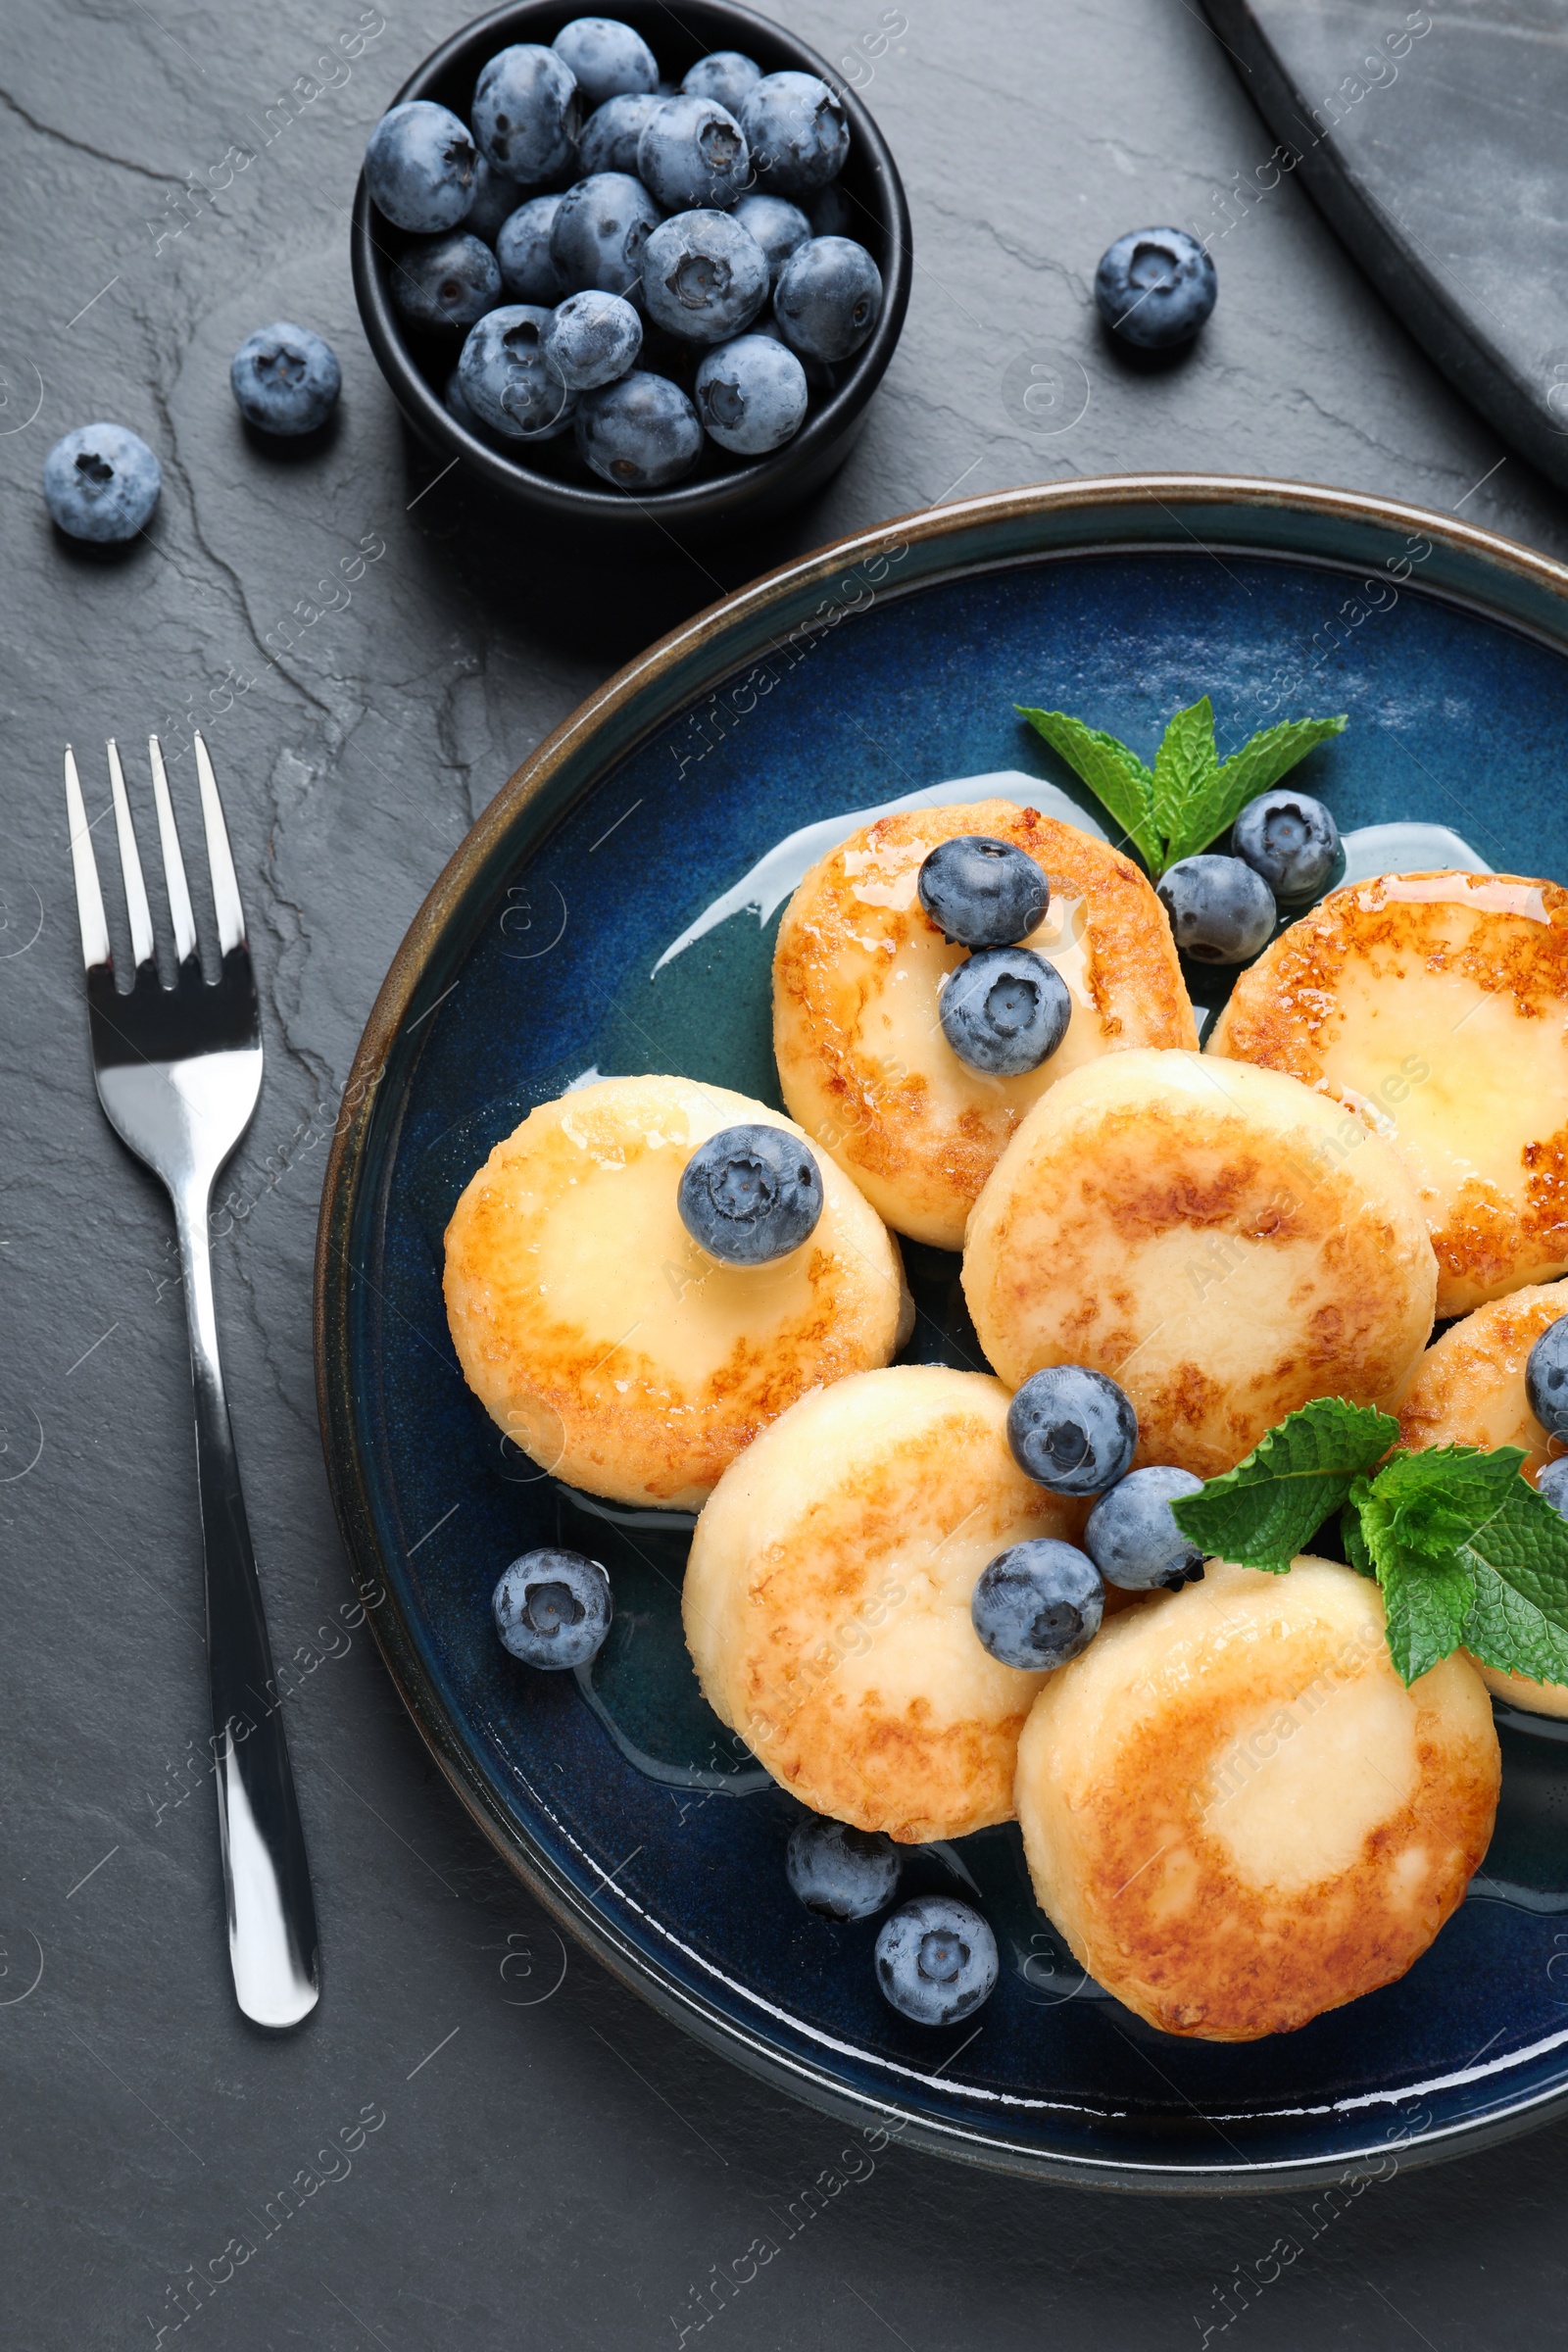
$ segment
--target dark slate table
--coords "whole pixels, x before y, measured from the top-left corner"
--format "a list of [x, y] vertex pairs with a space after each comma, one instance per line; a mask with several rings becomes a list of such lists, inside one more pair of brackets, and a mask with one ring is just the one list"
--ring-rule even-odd
[[[1140, 2202], [1014, 2184], [898, 2151], [852, 2156], [842, 2128], [756, 2087], [563, 1946], [440, 1785], [366, 1637], [318, 1634], [349, 1592], [318, 1454], [310, 1349], [311, 1261], [324, 1145], [361, 1024], [409, 918], [453, 845], [524, 754], [606, 673], [667, 624], [782, 554], [957, 492], [1145, 466], [1286, 474], [1415, 499], [1568, 554], [1568, 513], [1446, 387], [1289, 179], [1216, 241], [1220, 306], [1191, 365], [1133, 373], [1101, 345], [1088, 295], [1097, 255], [1125, 226], [1197, 220], [1273, 148], [1216, 36], [1184, 1], [906, 3], [908, 31], [873, 64], [879, 7], [787, 0], [787, 20], [835, 60], [850, 57], [907, 177], [918, 256], [907, 332], [849, 470], [783, 533], [603, 577], [543, 564], [525, 533], [494, 543], [406, 442], [356, 324], [345, 212], [367, 130], [413, 63], [460, 21], [455, 0], [238, 10], [206, 0], [12, 0], [4, 76], [7, 297], [0, 318], [6, 750], [0, 833], [1, 1251], [0, 2025], [5, 2187], [0, 2340], [21, 2352], [180, 2347], [470, 2352], [717, 2342], [742, 2347], [1197, 2346], [1519, 2347], [1560, 2342], [1568, 2128], [1336, 2201]], [[211, 1790], [194, 1763], [207, 1732], [185, 1346], [166, 1210], [109, 1135], [90, 1091], [59, 753], [73, 737], [103, 807], [102, 738], [183, 740], [200, 713], [225, 785], [264, 988], [269, 1068], [261, 1113], [233, 1167], [218, 1281], [229, 1377], [276, 1648], [299, 1677], [288, 1720], [319, 1896], [327, 1989], [305, 2032], [269, 2043], [237, 2019], [225, 1980]], [[151, 544], [109, 567], [52, 537], [36, 487], [44, 450], [69, 425], [107, 415], [137, 427], [162, 454], [167, 487]], [[282, 315], [323, 329], [344, 361], [342, 426], [329, 450], [295, 464], [247, 443], [227, 396], [227, 358], [251, 327]], [[1023, 401], [1035, 365], [1088, 384], [1084, 414]], [[317, 585], [367, 554], [347, 604]]]

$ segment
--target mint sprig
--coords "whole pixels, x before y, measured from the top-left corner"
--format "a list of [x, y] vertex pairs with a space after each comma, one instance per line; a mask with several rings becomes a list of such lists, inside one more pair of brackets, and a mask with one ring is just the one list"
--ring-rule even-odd
[[1337, 1399], [1318, 1399], [1271, 1430], [1245, 1462], [1171, 1506], [1180, 1529], [1208, 1553], [1274, 1573], [1282, 1572], [1337, 1505], [1348, 1560], [1382, 1588], [1390, 1655], [1407, 1686], [1461, 1645], [1489, 1666], [1547, 1682], [1568, 1683], [1568, 1522], [1521, 1476], [1522, 1450], [1454, 1446], [1393, 1453], [1377, 1467], [1398, 1431], [1392, 1417]]
[[1014, 706], [1103, 804], [1157, 881], [1174, 862], [1202, 850], [1233, 823], [1247, 802], [1271, 787], [1319, 743], [1343, 731], [1348, 722], [1346, 715], [1286, 721], [1256, 733], [1223, 763], [1218, 760], [1210, 700], [1206, 695], [1169, 720], [1152, 771], [1125, 743], [1063, 712]]

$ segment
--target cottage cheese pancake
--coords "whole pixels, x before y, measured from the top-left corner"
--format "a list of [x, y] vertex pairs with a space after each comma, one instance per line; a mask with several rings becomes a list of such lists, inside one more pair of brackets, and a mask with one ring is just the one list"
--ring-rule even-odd
[[1446, 1317], [1568, 1269], [1568, 892], [1552, 882], [1459, 872], [1386, 877], [1336, 892], [1280, 936], [1241, 977], [1211, 1040], [1211, 1052], [1281, 1069], [1349, 1104], [1393, 1143], [1414, 1177], [1439, 1261], [1438, 1314]]
[[986, 1357], [1012, 1388], [1049, 1364], [1079, 1363], [1112, 1376], [1132, 1398], [1140, 1423], [1139, 1462], [1174, 1464], [1206, 1478], [1236, 1465], [1274, 1424], [1316, 1396], [1381, 1403], [1395, 1397], [1431, 1331], [1437, 1269], [1410, 1176], [1394, 1151], [1333, 1100], [1274, 1071], [1184, 1053], [1144, 1051], [1107, 1055], [1064, 1078], [1024, 1119], [977, 1202], [967, 1234], [962, 1284]]
[[1019, 1743], [1015, 1799], [1036, 1896], [1086, 1971], [1136, 2013], [1167, 2034], [1244, 2041], [1289, 2030], [1405, 1974], [1457, 1906], [1491, 1838], [1501, 1767], [1487, 1694], [1472, 1665], [1455, 1654], [1405, 1690], [1388, 1654], [1379, 1588], [1340, 1564], [1302, 1556], [1283, 1578], [1214, 1562], [1203, 1580], [1118, 1618], [1041, 1690]]
[[623, 1502], [697, 1508], [737, 1452], [808, 1389], [887, 1361], [897, 1346], [906, 1301], [897, 1245], [853, 1185], [822, 1161], [823, 1212], [810, 1238], [788, 1256], [756, 1268], [717, 1263], [694, 1243], [678, 1216], [677, 1186], [693, 1149], [731, 1125], [760, 1122], [800, 1134], [783, 1116], [741, 1095], [673, 1076], [605, 1079], [536, 1109], [490, 1156], [463, 1194], [446, 1234], [445, 1295], [452, 1336], [466, 1378], [500, 1427], [543, 1466], [570, 1483]]
[[[774, 959], [774, 1043], [784, 1098], [792, 1113], [897, 1229], [941, 1248], [959, 1249], [969, 1208], [1025, 1111], [1068, 1072], [1103, 1054], [1143, 1046], [1197, 1047], [1194, 1019], [1166, 918], [1149, 883], [1130, 859], [1076, 828], [1009, 801], [896, 812], [852, 835], [805, 875], [782, 919]], [[1053, 896], [1044, 920], [1024, 944], [1055, 964], [1073, 999], [1066, 1038], [1048, 1061], [1020, 1078], [989, 1077], [962, 1062], [944, 1040], [938, 1017], [939, 987], [965, 957], [927, 917], [916, 897], [919, 865], [940, 841], [977, 833], [1016, 844], [1047, 871]]]

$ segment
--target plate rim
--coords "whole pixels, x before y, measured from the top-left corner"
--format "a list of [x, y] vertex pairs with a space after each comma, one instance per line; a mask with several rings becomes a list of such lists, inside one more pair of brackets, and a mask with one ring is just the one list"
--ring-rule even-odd
[[[1301, 546], [1293, 535], [1309, 521], [1366, 543], [1419, 534], [1443, 559], [1420, 592], [1481, 612], [1568, 655], [1568, 565], [1505, 537], [1421, 507], [1349, 490], [1250, 476], [1151, 472], [1090, 477], [986, 493], [869, 525], [791, 560], [681, 622], [595, 689], [517, 767], [452, 853], [410, 924], [376, 995], [346, 1081], [324, 1174], [315, 1257], [313, 1322], [318, 1420], [329, 1492], [357, 1594], [386, 1670], [437, 1766], [474, 1823], [542, 1907], [626, 1987], [747, 2073], [847, 2123], [980, 2168], [1083, 2187], [1192, 2195], [1250, 2194], [1387, 2176], [1391, 2148], [1397, 2171], [1495, 2144], [1568, 2112], [1568, 2079], [1490, 2114], [1318, 2156], [1178, 2164], [1044, 2149], [860, 2090], [745, 2031], [650, 1961], [506, 1814], [426, 1681], [382, 1563], [351, 1426], [348, 1249], [387, 1065], [401, 1041], [436, 1008], [442, 990], [415, 1012], [420, 986], [468, 954], [472, 933], [461, 914], [514, 855], [513, 836], [523, 823], [558, 821], [603, 768], [621, 760], [762, 646], [832, 627], [862, 607], [831, 596], [867, 566], [919, 553], [914, 569], [885, 592], [898, 600], [950, 577], [1052, 558], [1207, 545], [1186, 518], [1215, 517], [1224, 547], [1343, 570], [1362, 558]], [[816, 611], [771, 641], [768, 620], [788, 619], [816, 591]], [[966, 538], [995, 543], [986, 554], [964, 552]]]

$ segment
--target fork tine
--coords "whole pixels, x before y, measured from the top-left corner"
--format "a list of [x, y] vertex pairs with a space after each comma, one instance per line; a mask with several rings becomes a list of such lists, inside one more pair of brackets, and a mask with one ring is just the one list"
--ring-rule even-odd
[[110, 738], [107, 747], [119, 847], [130, 933], [133, 965], [138, 968], [154, 959], [154, 938], [150, 911], [117, 742]]
[[71, 851], [84, 963], [88, 970], [111, 963], [111, 946], [94, 855], [73, 748], [68, 745], [65, 752], [65, 772]]
[[221, 955], [245, 943], [245, 921], [218, 785], [204, 739], [199, 731], [192, 732], [203, 809], [211, 878]]
[[148, 737], [148, 750], [173, 937], [176, 963], [182, 963], [196, 952], [197, 935], [187, 882], [159, 739], [155, 734]]

